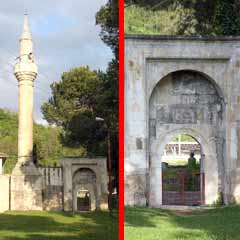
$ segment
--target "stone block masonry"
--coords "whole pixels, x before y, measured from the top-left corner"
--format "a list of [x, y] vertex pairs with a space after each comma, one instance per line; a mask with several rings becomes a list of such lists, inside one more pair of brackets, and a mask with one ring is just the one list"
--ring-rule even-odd
[[43, 210], [52, 211], [58, 211], [63, 210], [63, 187], [62, 168], [60, 167], [41, 167], [43, 168], [38, 168], [41, 173], [42, 177], [42, 188], [43, 206]]
[[10, 201], [9, 203], [10, 196], [9, 192], [10, 186], [10, 175], [0, 175], [0, 212], [3, 212], [9, 210], [9, 209]]

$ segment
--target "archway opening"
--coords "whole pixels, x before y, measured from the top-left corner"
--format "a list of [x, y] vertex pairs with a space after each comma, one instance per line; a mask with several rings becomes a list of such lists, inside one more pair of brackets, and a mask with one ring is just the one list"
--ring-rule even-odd
[[86, 189], [82, 190], [79, 190], [77, 193], [77, 210], [80, 211], [90, 211], [91, 209], [91, 201], [90, 192]]
[[89, 168], [80, 168], [80, 169], [76, 171], [73, 177], [73, 206], [75, 211], [88, 211], [95, 210], [97, 207], [97, 198], [96, 200], [97, 195], [96, 176], [95, 172], [93, 171]]
[[176, 205], [197, 206], [205, 204], [205, 196], [204, 198], [205, 190], [204, 182], [203, 161], [203, 156], [201, 146], [197, 140], [191, 136], [186, 134], [180, 134], [173, 137], [165, 146], [163, 154], [161, 158], [162, 170], [162, 199], [163, 205]]

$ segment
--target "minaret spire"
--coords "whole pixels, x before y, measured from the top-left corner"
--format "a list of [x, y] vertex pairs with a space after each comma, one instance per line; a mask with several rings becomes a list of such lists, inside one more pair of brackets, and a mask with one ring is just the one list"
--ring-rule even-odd
[[33, 83], [37, 76], [38, 70], [33, 55], [33, 44], [28, 19], [28, 15], [25, 14], [24, 19], [23, 33], [19, 41], [20, 45], [20, 54], [17, 62], [15, 66], [14, 73], [18, 81], [18, 156], [18, 160], [11, 177], [11, 210], [42, 210], [42, 185], [40, 174], [33, 162]]
[[28, 18], [28, 16], [25, 12], [24, 17], [23, 31], [21, 37], [19, 41], [20, 41], [20, 58], [19, 56], [20, 62], [29, 62], [29, 60], [33, 60], [29, 58], [30, 54], [33, 58], [33, 44], [31, 32], [29, 23]]
[[32, 161], [32, 150], [33, 146], [32, 133], [33, 120], [32, 116], [33, 110], [33, 83], [38, 73], [36, 64], [34, 60], [33, 53], [33, 43], [31, 37], [27, 14], [24, 18], [24, 24], [22, 37], [20, 39], [20, 51], [19, 62], [15, 66], [15, 75], [19, 83], [19, 114], [18, 143], [18, 160], [24, 163], [27, 162]]
[[25, 11], [24, 18], [23, 32], [21, 38], [22, 39], [32, 39], [30, 28], [28, 19], [28, 15]]

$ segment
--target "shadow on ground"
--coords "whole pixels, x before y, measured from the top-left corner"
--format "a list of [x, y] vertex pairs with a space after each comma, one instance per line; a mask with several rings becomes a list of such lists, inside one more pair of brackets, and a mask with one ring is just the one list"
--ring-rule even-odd
[[0, 240], [18, 240], [23, 239], [28, 240], [32, 239], [37, 240], [75, 240], [79, 239], [88, 240], [94, 240], [98, 239], [105, 240], [113, 240], [118, 239], [118, 229], [117, 212], [111, 217], [108, 212], [101, 212], [85, 213], [75, 214], [59, 212], [8, 212], [0, 215]]
[[[141, 208], [126, 208], [125, 213], [125, 232], [126, 240], [132, 239], [132, 232], [136, 230], [136, 238], [133, 240], [158, 239], [160, 240], [165, 239], [183, 239], [181, 240], [189, 239], [193, 240], [197, 239], [218, 240], [240, 240], [240, 236], [239, 232], [240, 226], [240, 206], [229, 206], [231, 207], [218, 208], [210, 210], [181, 213], [177, 212], [157, 209]], [[151, 238], [151, 236], [159, 236], [159, 238]], [[131, 238], [127, 237], [131, 235]]]
[[152, 220], [157, 217], [163, 218], [161, 217], [168, 217], [169, 215], [169, 213], [167, 211], [155, 209], [148, 208], [142, 207], [136, 207], [134, 208], [130, 207], [126, 207], [125, 210], [125, 223], [126, 223], [131, 226], [136, 227], [155, 227], [155, 222]]

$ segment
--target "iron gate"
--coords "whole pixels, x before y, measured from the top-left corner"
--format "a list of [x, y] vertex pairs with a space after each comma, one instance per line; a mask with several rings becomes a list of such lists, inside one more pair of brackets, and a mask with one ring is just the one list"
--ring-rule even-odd
[[78, 197], [77, 200], [77, 210], [80, 211], [90, 211], [90, 200], [89, 196], [86, 195], [85, 197]]
[[163, 172], [162, 177], [162, 187], [163, 205], [177, 205], [196, 206], [205, 204], [205, 184], [204, 173], [198, 172], [190, 172], [180, 171], [171, 173], [167, 172]]

